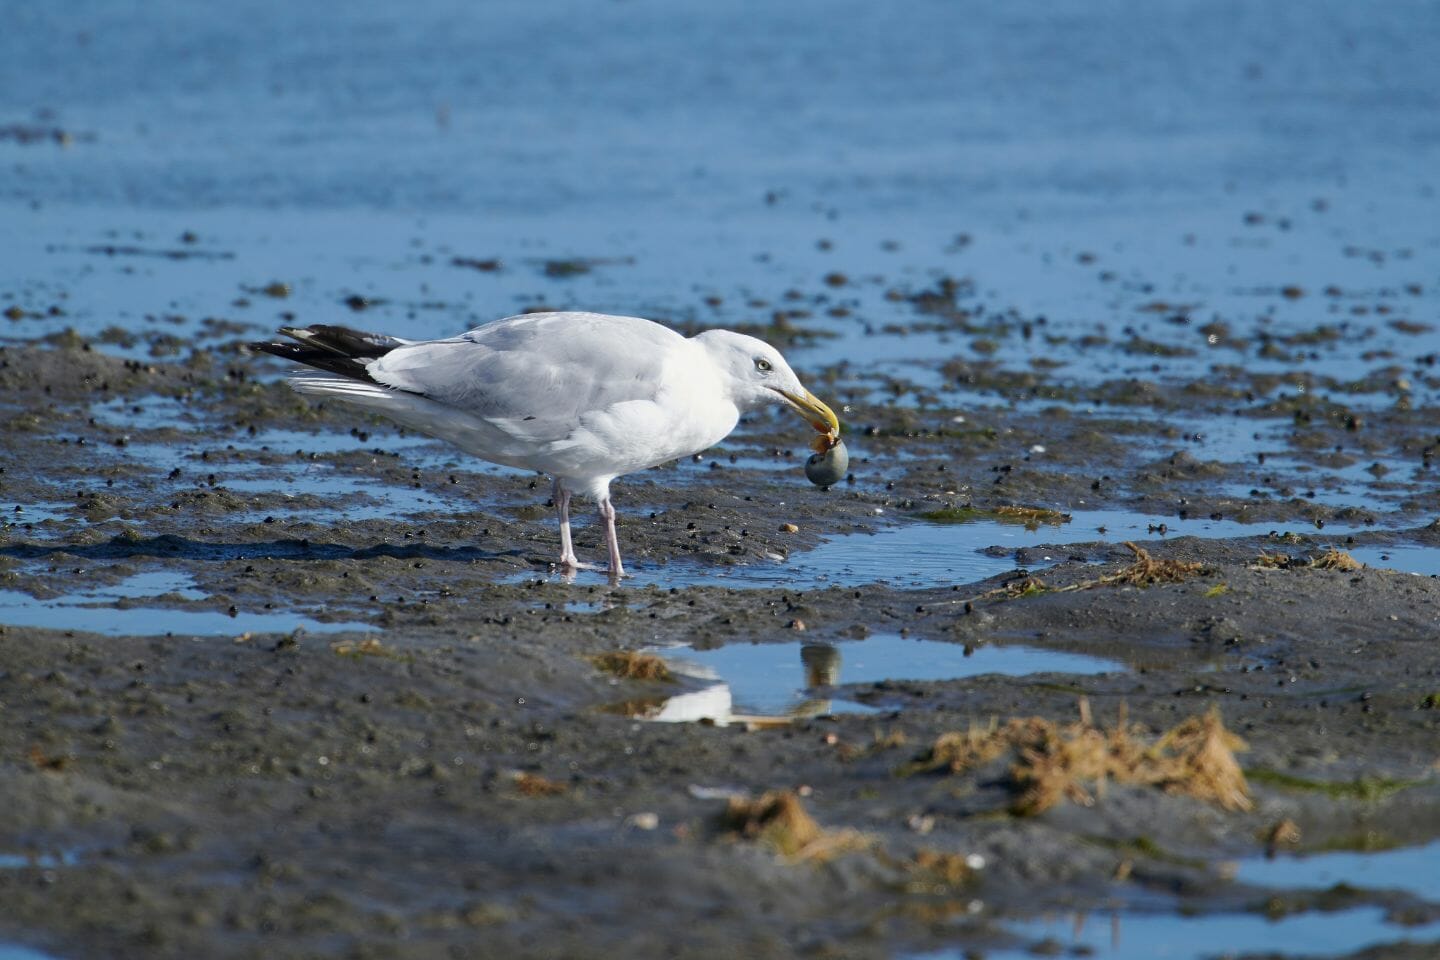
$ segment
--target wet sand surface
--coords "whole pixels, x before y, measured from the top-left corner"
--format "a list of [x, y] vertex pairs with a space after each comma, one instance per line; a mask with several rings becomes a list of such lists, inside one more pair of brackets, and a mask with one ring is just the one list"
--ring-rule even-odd
[[[864, 7], [458, 11], [425, 1], [403, 17], [364, 7], [340, 22], [259, 2], [201, 20], [177, 4], [120, 22], [102, 4], [27, 12], [0, 44], [0, 469], [0, 957], [1027, 957], [1431, 957], [1440, 951], [1440, 334], [1440, 122], [1433, 8], [1403, 3], [1365, 14], [1339, 5], [1097, 5], [1061, 21], [1043, 4], [964, 14], [939, 5], [885, 18]], [[426, 338], [539, 306], [647, 315], [689, 332], [720, 325], [769, 338], [844, 421], [852, 473], [829, 491], [804, 481], [808, 427], [783, 412], [747, 417], [723, 446], [615, 483], [628, 580], [559, 573], [548, 479], [475, 461], [385, 421], [290, 392], [281, 363], [243, 347], [283, 323], [328, 322]], [[604, 556], [600, 525], [584, 517], [575, 531], [582, 560]]]

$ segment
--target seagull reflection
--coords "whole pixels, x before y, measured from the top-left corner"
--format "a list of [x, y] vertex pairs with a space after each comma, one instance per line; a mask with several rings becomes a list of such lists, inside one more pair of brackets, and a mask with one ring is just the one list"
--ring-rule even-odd
[[[782, 713], [772, 714], [735, 713], [730, 684], [721, 681], [666, 698], [629, 701], [614, 707], [629, 716], [656, 722], [707, 722], [715, 725], [780, 726], [799, 718], [825, 716], [833, 712], [833, 700], [829, 697], [805, 697]], [[806, 691], [837, 686], [840, 682], [842, 657], [838, 648], [830, 644], [812, 643], [801, 646], [800, 657]], [[699, 681], [719, 681], [714, 671], [682, 661], [670, 663], [676, 675]]]

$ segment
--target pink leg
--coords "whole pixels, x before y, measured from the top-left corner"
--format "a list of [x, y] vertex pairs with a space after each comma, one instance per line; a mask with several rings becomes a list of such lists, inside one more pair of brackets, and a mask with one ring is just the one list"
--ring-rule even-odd
[[609, 575], [612, 580], [616, 580], [626, 575], [622, 563], [615, 524], [616, 512], [608, 496], [600, 500], [599, 506], [600, 512], [606, 524], [606, 537], [609, 556]]
[[557, 479], [553, 485], [553, 497], [559, 520], [561, 551], [559, 566], [576, 570], [580, 564], [574, 552], [569, 519], [569, 507], [571, 494]]

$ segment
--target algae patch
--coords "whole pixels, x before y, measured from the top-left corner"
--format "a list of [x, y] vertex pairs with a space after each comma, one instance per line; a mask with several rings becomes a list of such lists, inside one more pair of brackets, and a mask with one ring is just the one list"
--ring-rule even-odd
[[1334, 799], [1349, 799], [1371, 802], [1385, 799], [1393, 795], [1426, 782], [1422, 780], [1405, 780], [1383, 777], [1362, 776], [1350, 781], [1324, 781], [1310, 779], [1266, 768], [1253, 768], [1245, 772], [1252, 782], [1288, 790], [1319, 793]]
[[1060, 526], [1072, 520], [1069, 514], [1046, 508], [1012, 505], [1003, 505], [987, 510], [968, 505], [924, 512], [920, 514], [920, 518], [933, 523], [950, 524], [961, 524], [987, 521], [1018, 524], [1033, 532], [1043, 525]]

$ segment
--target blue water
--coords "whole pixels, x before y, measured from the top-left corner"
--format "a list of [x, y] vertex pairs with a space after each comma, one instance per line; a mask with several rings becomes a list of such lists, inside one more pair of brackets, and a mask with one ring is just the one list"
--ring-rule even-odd
[[[725, 568], [679, 561], [663, 565], [629, 563], [626, 584], [671, 586], [704, 584], [734, 587], [781, 587], [804, 590], [835, 586], [848, 587], [881, 582], [902, 588], [971, 584], [1022, 568], [1015, 551], [1028, 547], [1023, 568], [1036, 572], [1072, 556], [1094, 560], [1092, 547], [1071, 548], [1069, 544], [1141, 542], [1191, 536], [1210, 539], [1265, 537], [1271, 534], [1295, 533], [1310, 538], [1318, 549], [1374, 527], [1330, 523], [1321, 528], [1302, 522], [1212, 520], [1204, 517], [1181, 519], [1115, 509], [1072, 511], [1065, 523], [1047, 523], [1028, 528], [1024, 524], [983, 520], [961, 523], [935, 523], [907, 518], [899, 521], [877, 515], [875, 532], [831, 535], [814, 548]], [[605, 580], [604, 571], [583, 571], [573, 580], [586, 584]], [[1433, 551], [1414, 547], [1414, 562], [1428, 561]], [[536, 579], [534, 572], [514, 575], [513, 580]], [[552, 573], [547, 579], [564, 580], [566, 576]]]
[[[1049, 941], [1064, 951], [1083, 950], [1083, 955], [1103, 960], [1201, 960], [1252, 953], [1280, 952], [1287, 956], [1312, 958], [1335, 957], [1379, 944], [1396, 943], [1434, 944], [1440, 951], [1440, 922], [1408, 927], [1387, 922], [1380, 908], [1366, 907], [1331, 913], [1304, 913], [1275, 920], [1252, 914], [1208, 914], [1197, 917], [1131, 913], [1074, 915], [1006, 924], [1010, 931], [1032, 943]], [[985, 960], [1031, 960], [1036, 954], [1028, 948], [984, 950]], [[963, 948], [905, 955], [904, 960], [963, 960], [967, 955]]]
[[1396, 570], [1401, 572], [1426, 576], [1440, 576], [1440, 551], [1433, 547], [1402, 544], [1397, 546], [1379, 547], [1358, 547], [1348, 550], [1356, 559], [1372, 567]]
[[[988, 359], [1011, 371], [1052, 363], [1055, 383], [1078, 391], [1110, 378], [1206, 382], [1216, 367], [1374, 382], [1345, 403], [1435, 405], [1437, 388], [1415, 362], [1435, 341], [1391, 325], [1440, 317], [1440, 115], [1440, 12], [1427, 0], [1363, 4], [1318, 0], [959, 4], [924, 0], [897, 8], [858, 0], [546, 2], [297, 3], [74, 0], [10, 5], [0, 37], [0, 125], [59, 126], [75, 134], [69, 146], [0, 139], [0, 305], [21, 307], [21, 319], [0, 319], [0, 342], [21, 342], [66, 328], [180, 336], [177, 359], [291, 322], [343, 322], [418, 337], [446, 334], [541, 303], [710, 325], [763, 322], [787, 303], [810, 311], [795, 325], [834, 336], [786, 348], [802, 375], [843, 361], [857, 390], [846, 421], [865, 424], [886, 401], [879, 378], [901, 376], [956, 408], [1028, 401], [967, 388], [941, 372], [947, 361]], [[831, 539], [808, 554], [721, 571], [679, 563], [638, 571], [637, 583], [789, 586], [966, 583], [1015, 569], [1015, 547], [1147, 537], [1156, 518], [1174, 535], [1235, 536], [1270, 529], [1120, 514], [1103, 523], [1079, 513], [1065, 528], [906, 525]], [[1121, 916], [1117, 947], [1106, 919], [1016, 928], [1119, 957], [1199, 956], [1239, 947], [1330, 953], [1436, 931], [1396, 929], [1371, 909], [1286, 918]], [[330, 627], [300, 616], [113, 609], [120, 595], [45, 601], [0, 594], [0, 622], [201, 634]], [[945, 276], [966, 279], [960, 308], [1033, 321], [1032, 337], [1005, 330], [983, 354], [968, 331], [906, 329], [922, 318], [905, 299]], [[1178, 427], [1205, 434], [1196, 455], [1235, 462], [1282, 449], [1286, 420], [1220, 418]], [[268, 482], [362, 495], [373, 516], [443, 508], [449, 501], [287, 467]], [[1371, 485], [1365, 464], [1310, 472], [1282, 460], [1325, 501], [1390, 508], [1396, 497]], [[1355, 554], [1370, 564], [1440, 573], [1434, 549], [1407, 547]], [[1341, 328], [1338, 340], [1261, 355], [1260, 343], [1322, 324]], [[146, 401], [139, 415], [182, 431], [191, 427], [183, 402]], [[66, 503], [34, 503], [5, 523], [75, 522]], [[269, 440], [316, 450], [364, 449], [363, 441], [276, 435]], [[796, 697], [798, 654], [776, 665], [776, 703]], [[548, 258], [602, 258], [587, 274], [547, 278]], [[139, 444], [114, 454], [193, 469], [191, 460]], [[1134, 355], [1122, 347], [1135, 336], [1187, 351], [1179, 356]], [[433, 445], [399, 445], [429, 470], [449, 461]], [[213, 469], [243, 492], [269, 471]], [[1418, 465], [1401, 450], [1372, 453], [1403, 477]], [[96, 410], [110, 424], [134, 414], [119, 402]], [[146, 341], [97, 348], [145, 358]], [[341, 305], [352, 294], [378, 301], [361, 314]], [[495, 272], [455, 264], [456, 259], [499, 259]], [[291, 285], [283, 300], [256, 291], [275, 280]], [[206, 317], [241, 323], [248, 334], [207, 326]], [[1059, 549], [1026, 560], [1036, 569], [1061, 558]], [[841, 675], [864, 677], [851, 649]], [[1214, 318], [1231, 326], [1223, 337], [1200, 329]]]
[[0, 853], [0, 869], [18, 869], [31, 868], [50, 869], [66, 866], [72, 866], [78, 862], [79, 858], [77, 853], [73, 851], [65, 851], [58, 854], [24, 854]]
[[[362, 622], [326, 622], [293, 612], [262, 613], [241, 611], [232, 616], [224, 611], [146, 607], [135, 600], [172, 592], [171, 588], [145, 588], [133, 578], [117, 590], [81, 592], [43, 601], [20, 591], [0, 590], [0, 624], [91, 632], [109, 635], [235, 636], [245, 633], [283, 633], [302, 629], [308, 632], [367, 631], [375, 629]], [[114, 606], [114, 600], [122, 597], [136, 604], [122, 609]], [[185, 599], [204, 595], [182, 587], [178, 591]]]
[[0, 960], [56, 960], [56, 956], [30, 948], [17, 945], [0, 943]]
[[1440, 840], [1424, 844], [1374, 852], [1341, 851], [1310, 854], [1278, 854], [1272, 858], [1255, 857], [1239, 861], [1235, 875], [1236, 881], [1260, 886], [1297, 889], [1325, 889], [1342, 884], [1358, 888], [1403, 890], [1423, 899], [1440, 902]]
[[1091, 656], [1020, 646], [985, 645], [968, 650], [961, 644], [907, 638], [892, 634], [877, 634], [866, 639], [828, 644], [806, 644], [800, 641], [773, 643], [734, 643], [711, 649], [665, 648], [654, 651], [664, 656], [679, 672], [707, 680], [724, 681], [735, 712], [776, 716], [785, 714], [823, 694], [830, 712], [851, 712], [864, 707], [849, 701], [844, 691], [825, 689], [846, 684], [875, 683], [886, 679], [924, 681], [950, 680], [992, 674], [1019, 676], [1041, 673], [1091, 674], [1126, 671], [1124, 663]]

